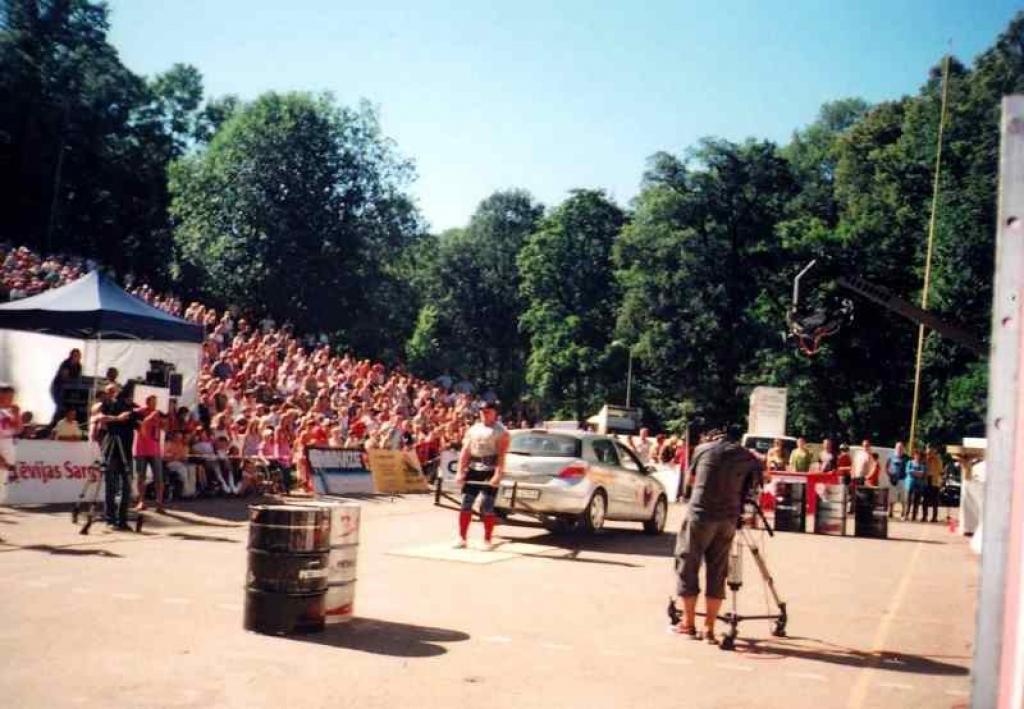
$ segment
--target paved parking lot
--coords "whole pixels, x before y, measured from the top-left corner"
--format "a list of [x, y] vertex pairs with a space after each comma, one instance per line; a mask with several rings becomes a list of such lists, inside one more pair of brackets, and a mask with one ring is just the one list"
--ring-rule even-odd
[[[665, 601], [673, 586], [671, 567], [672, 534], [651, 538], [628, 525], [615, 525], [597, 538], [556, 537], [531, 524], [499, 526], [498, 534], [509, 541], [492, 562], [471, 551], [461, 560], [440, 547], [453, 536], [455, 513], [434, 507], [426, 496], [365, 500], [355, 621], [315, 635], [284, 638], [262, 636], [242, 630], [246, 531], [244, 501], [185, 502], [168, 517], [151, 516], [141, 535], [96, 528], [85, 538], [71, 524], [66, 510], [0, 508], [0, 570], [4, 600], [0, 605], [0, 694], [11, 707], [488, 707], [624, 707], [640, 704], [653, 707], [948, 707], [967, 705], [978, 563], [965, 542], [941, 525], [894, 523], [888, 541], [781, 534], [766, 544], [767, 559], [791, 611], [788, 638], [772, 638], [766, 621], [743, 624], [737, 652], [729, 653], [666, 632]], [[764, 612], [766, 597], [749, 563], [740, 601], [743, 612]], [[676, 529], [682, 508], [673, 508], [668, 528]]]

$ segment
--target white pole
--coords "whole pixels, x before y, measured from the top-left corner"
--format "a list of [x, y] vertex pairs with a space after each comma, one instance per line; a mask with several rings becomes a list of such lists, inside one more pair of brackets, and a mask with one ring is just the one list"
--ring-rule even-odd
[[632, 350], [630, 346], [629, 351], [627, 381], [626, 404], [627, 409], [630, 407], [631, 399], [631, 390], [632, 368], [633, 357]]
[[983, 511], [983, 540], [972, 675], [972, 706], [976, 709], [1008, 709], [1020, 707], [1024, 698], [1024, 649], [1021, 638], [1024, 615], [1022, 576], [1024, 569], [1024, 489], [1019, 482], [1024, 469], [1024, 409], [1022, 405], [1021, 377], [1024, 372], [1024, 348], [1021, 341], [1024, 298], [1024, 96], [1003, 97], [1002, 108], [998, 211], [988, 392], [986, 474]]

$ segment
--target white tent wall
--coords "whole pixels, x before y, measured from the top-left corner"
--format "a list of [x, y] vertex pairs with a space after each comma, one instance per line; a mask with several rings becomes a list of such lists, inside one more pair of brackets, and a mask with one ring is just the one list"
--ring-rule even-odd
[[83, 342], [75, 339], [29, 332], [2, 330], [0, 334], [0, 379], [16, 386], [16, 401], [23, 411], [31, 411], [37, 422], [46, 424], [50, 421], [55, 407], [49, 392], [50, 385], [60, 364], [68, 355], [71, 349], [77, 347], [83, 349], [83, 370], [86, 364], [84, 358], [85, 352]]
[[22, 409], [31, 411], [38, 422], [48, 422], [53, 415], [54, 405], [49, 392], [50, 385], [60, 364], [74, 347], [82, 350], [83, 375], [103, 376], [109, 366], [117, 367], [121, 383], [135, 377], [144, 378], [151, 360], [160, 360], [174, 364], [177, 372], [183, 376], [183, 390], [178, 404], [191, 407], [196, 403], [198, 373], [202, 346], [197, 343], [126, 340], [83, 340], [23, 331], [0, 330], [0, 380], [12, 383], [17, 389], [16, 399]]

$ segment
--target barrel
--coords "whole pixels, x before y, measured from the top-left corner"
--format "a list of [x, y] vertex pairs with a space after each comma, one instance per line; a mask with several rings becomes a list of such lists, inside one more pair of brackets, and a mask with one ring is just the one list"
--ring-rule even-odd
[[300, 503], [300, 504], [328, 510], [331, 522], [325, 612], [327, 624], [345, 622], [353, 617], [356, 586], [361, 507], [356, 503], [320, 499]]
[[248, 630], [269, 634], [284, 634], [321, 630], [325, 622], [325, 605], [329, 572], [330, 516], [328, 510], [298, 505], [255, 505], [250, 507], [250, 519], [244, 627]]
[[272, 592], [297, 594], [314, 593], [326, 590], [328, 577], [328, 553], [301, 554], [269, 552], [257, 549], [249, 549], [248, 556], [247, 586], [253, 589]]
[[300, 505], [252, 505], [250, 509], [249, 548], [275, 552], [300, 553], [327, 551], [330, 546], [330, 516], [326, 510], [315, 507]]
[[247, 588], [244, 615], [244, 629], [265, 634], [280, 635], [314, 632], [322, 630], [325, 622], [325, 591], [303, 594], [285, 594]]
[[826, 485], [823, 493], [818, 495], [814, 518], [814, 534], [846, 535], [847, 501], [846, 488], [842, 485]]
[[800, 482], [787, 482], [777, 481], [775, 485], [775, 501], [774, 524], [775, 531], [806, 532], [806, 506], [807, 484]]
[[872, 487], [859, 487], [855, 490], [854, 507], [854, 534], [858, 537], [887, 539], [888, 507], [888, 490]]

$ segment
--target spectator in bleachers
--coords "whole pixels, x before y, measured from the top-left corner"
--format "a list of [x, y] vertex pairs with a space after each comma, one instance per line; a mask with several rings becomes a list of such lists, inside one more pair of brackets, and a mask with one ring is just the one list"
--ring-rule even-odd
[[67, 407], [63, 415], [54, 427], [50, 437], [54, 440], [61, 441], [81, 441], [85, 437], [78, 421], [77, 412], [74, 407]]

